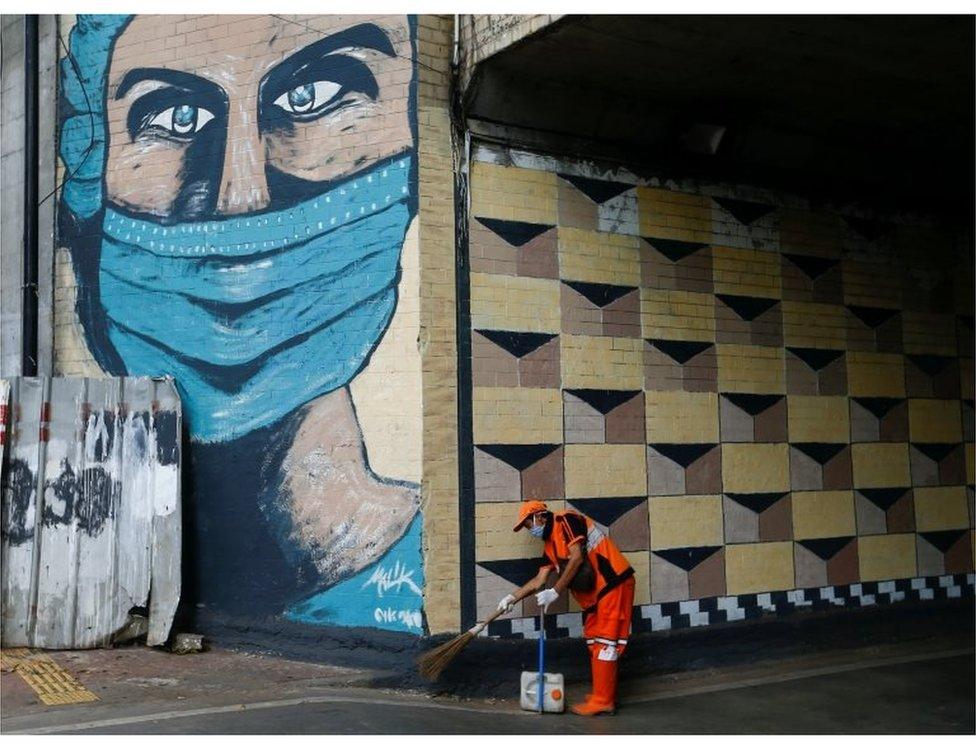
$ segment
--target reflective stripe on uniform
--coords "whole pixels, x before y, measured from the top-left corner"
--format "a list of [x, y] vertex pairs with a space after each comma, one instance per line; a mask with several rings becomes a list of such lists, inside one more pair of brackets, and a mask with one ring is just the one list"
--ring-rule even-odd
[[606, 535], [594, 522], [589, 529], [587, 535], [587, 553], [592, 552], [606, 537]]

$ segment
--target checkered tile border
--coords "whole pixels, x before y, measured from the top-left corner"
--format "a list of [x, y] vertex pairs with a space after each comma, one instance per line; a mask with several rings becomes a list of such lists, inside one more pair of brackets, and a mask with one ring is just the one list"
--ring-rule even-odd
[[[745, 595], [712, 597], [685, 601], [635, 606], [632, 627], [634, 633], [680, 629], [734, 621], [760, 618], [768, 614], [783, 615], [799, 609], [823, 610], [835, 607], [853, 608], [887, 604], [903, 601], [923, 601], [954, 598], [973, 597], [976, 584], [976, 575], [969, 573], [813, 588]], [[481, 636], [508, 639], [538, 639], [538, 617], [524, 617], [493, 621]], [[547, 618], [546, 637], [582, 637], [582, 615], [577, 612], [553, 615]]]

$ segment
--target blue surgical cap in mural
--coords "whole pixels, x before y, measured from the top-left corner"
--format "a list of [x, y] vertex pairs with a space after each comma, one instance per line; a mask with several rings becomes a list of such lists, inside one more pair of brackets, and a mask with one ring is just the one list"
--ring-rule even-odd
[[80, 218], [89, 219], [102, 208], [105, 153], [107, 138], [105, 115], [105, 89], [112, 48], [116, 39], [133, 16], [127, 15], [79, 15], [69, 37], [70, 54], [61, 60], [61, 80], [62, 104], [65, 108], [60, 136], [60, 154], [67, 171], [62, 194], [64, 205]]

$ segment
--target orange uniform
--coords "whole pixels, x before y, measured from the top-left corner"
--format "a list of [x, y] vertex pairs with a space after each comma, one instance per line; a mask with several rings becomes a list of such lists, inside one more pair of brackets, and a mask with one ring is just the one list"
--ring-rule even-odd
[[[545, 540], [544, 555], [560, 574], [569, 558], [569, 548], [575, 544], [581, 544], [581, 549], [593, 572], [593, 586], [580, 590], [571, 585], [570, 590], [583, 611], [584, 635], [592, 652], [604, 652], [604, 658], [614, 661], [626, 646], [630, 630], [634, 592], [634, 570], [610, 538], [589, 518], [579, 513], [567, 511], [553, 513], [552, 526]], [[604, 646], [612, 646], [613, 653]]]
[[[528, 499], [522, 503], [513, 531], [517, 532], [524, 527], [533, 535], [544, 539], [544, 553], [548, 563], [540, 571], [553, 566], [561, 575], [570, 559], [570, 548], [579, 545], [584, 560], [568, 587], [583, 610], [583, 630], [590, 653], [593, 689], [584, 702], [570, 707], [573, 712], [582, 715], [595, 715], [615, 711], [618, 657], [626, 647], [630, 629], [635, 586], [634, 571], [624, 556], [603, 530], [585, 515], [573, 511], [551, 512], [540, 500]], [[556, 590], [548, 589], [537, 594], [537, 603], [543, 606], [543, 600], [553, 601], [556, 597]], [[499, 603], [499, 608], [510, 607], [515, 600], [514, 596], [508, 596]], [[536, 521], [545, 519], [544, 526]]]

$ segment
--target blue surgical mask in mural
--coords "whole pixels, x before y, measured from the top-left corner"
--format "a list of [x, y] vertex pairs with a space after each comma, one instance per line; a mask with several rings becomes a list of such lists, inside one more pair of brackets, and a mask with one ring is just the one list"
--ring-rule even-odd
[[131, 372], [173, 374], [183, 393], [194, 435], [200, 440], [226, 440], [273, 422], [314, 397], [348, 383], [364, 365], [386, 329], [395, 308], [400, 252], [411, 216], [412, 155], [404, 153], [299, 204], [279, 211], [168, 225], [126, 215], [114, 208], [105, 209], [99, 283], [111, 342]]

